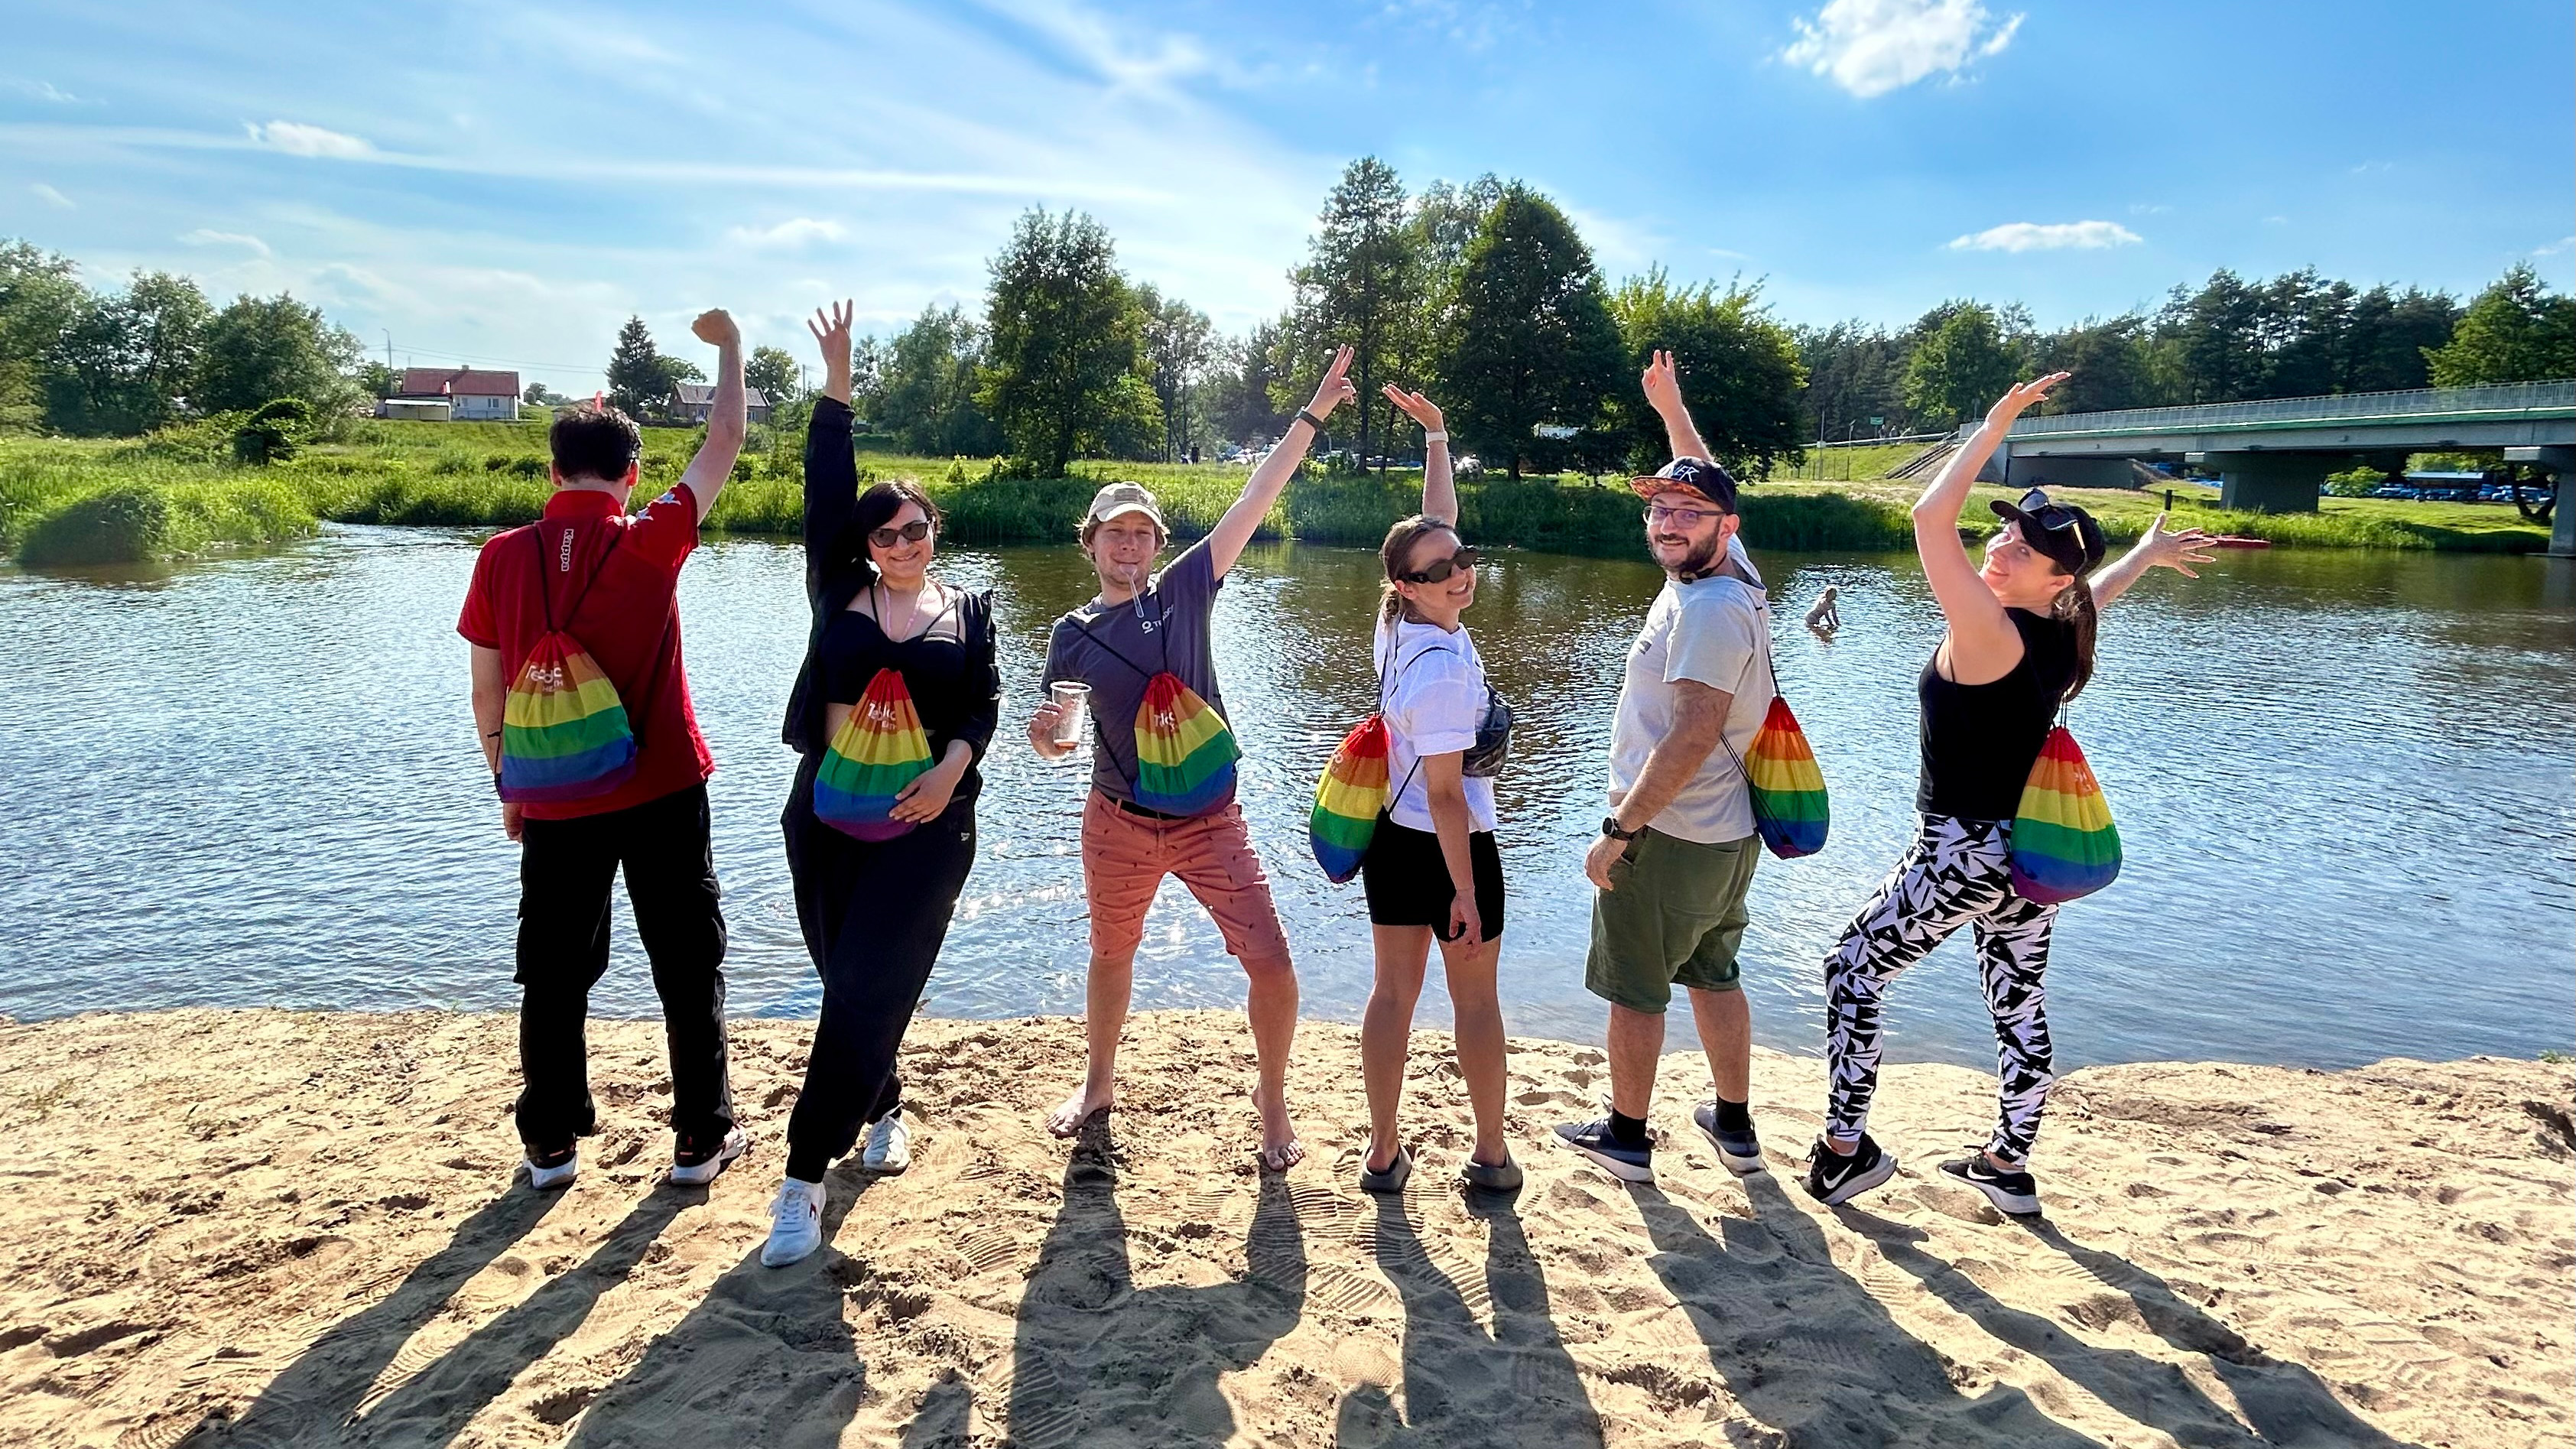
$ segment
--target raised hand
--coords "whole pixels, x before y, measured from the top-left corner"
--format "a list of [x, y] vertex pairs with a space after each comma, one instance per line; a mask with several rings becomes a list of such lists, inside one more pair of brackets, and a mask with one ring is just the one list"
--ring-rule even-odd
[[2191, 527], [2172, 533], [2166, 533], [2168, 515], [2160, 512], [2134, 548], [2149, 566], [2171, 567], [2188, 578], [2197, 578], [2197, 573], [2190, 565], [2214, 562], [2214, 555], [2204, 551], [2212, 547], [2210, 535], [2203, 529]]
[[1658, 350], [1653, 353], [1651, 360], [1641, 377], [1641, 385], [1646, 399], [1659, 416], [1668, 416], [1670, 412], [1683, 406], [1676, 367], [1670, 351]]
[[2058, 372], [2015, 385], [1991, 407], [1985, 419], [1985, 427], [1999, 430], [2008, 427], [2022, 412], [2042, 399], [2056, 385], [2072, 375], [2068, 372]]
[[1383, 395], [1395, 406], [1416, 422], [1427, 432], [1444, 431], [1444, 419], [1441, 409], [1420, 393], [1407, 391], [1393, 384], [1387, 384], [1383, 389]]
[[828, 312], [819, 308], [806, 325], [817, 342], [826, 365], [845, 369], [849, 366], [852, 346], [851, 326], [854, 315], [854, 303], [845, 300], [832, 305]]
[[1327, 417], [1340, 403], [1356, 400], [1356, 389], [1346, 376], [1354, 356], [1352, 348], [1346, 345], [1338, 349], [1333, 362], [1329, 365], [1307, 410], [1319, 419]]
[[701, 341], [720, 348], [739, 347], [741, 340], [739, 327], [726, 311], [719, 308], [703, 312], [692, 323], [692, 332]]

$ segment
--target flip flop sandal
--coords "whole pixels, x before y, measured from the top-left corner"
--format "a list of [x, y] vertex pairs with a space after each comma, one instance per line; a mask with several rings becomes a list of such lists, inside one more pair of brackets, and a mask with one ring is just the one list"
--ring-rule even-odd
[[1510, 1161], [1497, 1165], [1478, 1164], [1471, 1159], [1462, 1170], [1462, 1179], [1471, 1187], [1501, 1192], [1515, 1191], [1523, 1187], [1524, 1177], [1523, 1170], [1516, 1162]]
[[1412, 1173], [1414, 1164], [1408, 1149], [1400, 1147], [1398, 1153], [1388, 1167], [1382, 1171], [1372, 1171], [1366, 1168], [1364, 1156], [1362, 1170], [1359, 1175], [1359, 1185], [1364, 1192], [1379, 1194], [1396, 1194], [1402, 1191]]

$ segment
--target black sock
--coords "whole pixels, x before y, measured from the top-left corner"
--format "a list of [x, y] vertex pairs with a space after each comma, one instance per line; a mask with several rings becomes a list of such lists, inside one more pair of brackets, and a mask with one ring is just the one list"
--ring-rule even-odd
[[1738, 1132], [1751, 1130], [1753, 1125], [1748, 1102], [1730, 1101], [1720, 1096], [1716, 1098], [1716, 1125], [1720, 1130]]
[[1614, 1144], [1627, 1148], [1641, 1148], [1649, 1146], [1646, 1119], [1638, 1117], [1629, 1117], [1619, 1113], [1614, 1107], [1609, 1113], [1610, 1135]]

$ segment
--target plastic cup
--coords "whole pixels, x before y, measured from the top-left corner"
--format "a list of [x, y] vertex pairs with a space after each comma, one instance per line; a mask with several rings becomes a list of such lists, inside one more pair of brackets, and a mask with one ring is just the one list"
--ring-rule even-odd
[[1077, 746], [1085, 739], [1086, 732], [1090, 686], [1077, 682], [1057, 682], [1050, 686], [1051, 701], [1058, 707], [1059, 714], [1053, 738], [1057, 745], [1069, 747]]

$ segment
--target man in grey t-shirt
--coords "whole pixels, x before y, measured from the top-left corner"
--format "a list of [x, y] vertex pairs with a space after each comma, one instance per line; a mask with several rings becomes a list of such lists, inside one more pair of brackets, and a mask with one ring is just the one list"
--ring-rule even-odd
[[1672, 986], [1686, 986], [1716, 1092], [1693, 1116], [1728, 1168], [1742, 1174], [1764, 1166], [1749, 1113], [1750, 1020], [1739, 985], [1737, 955], [1747, 921], [1744, 902], [1761, 849], [1741, 763], [1775, 693], [1768, 660], [1769, 611], [1762, 581], [1739, 542], [1735, 483], [1708, 454], [1683, 404], [1670, 355], [1658, 353], [1642, 379], [1647, 397], [1665, 421], [1675, 458], [1654, 476], [1633, 480], [1646, 508], [1646, 542], [1668, 579], [1630, 655], [1613, 725], [1608, 815], [1585, 863], [1596, 887], [1586, 986], [1610, 1003], [1611, 1112], [1604, 1119], [1557, 1127], [1558, 1137], [1626, 1181], [1652, 1180], [1652, 1149], [1646, 1126]]
[[[1216, 593], [1335, 407], [1356, 394], [1345, 376], [1352, 356], [1344, 347], [1328, 369], [1315, 395], [1209, 534], [1155, 575], [1151, 566], [1170, 533], [1154, 495], [1136, 483], [1114, 482], [1098, 490], [1079, 536], [1099, 578], [1099, 594], [1056, 621], [1042, 685], [1076, 681], [1089, 686], [1095, 759], [1080, 841], [1091, 945], [1086, 994], [1087, 1069], [1084, 1083], [1047, 1118], [1051, 1132], [1070, 1138], [1114, 1105], [1116, 1055], [1132, 992], [1133, 963], [1149, 907], [1165, 875], [1177, 875], [1210, 915], [1249, 977], [1247, 1010], [1258, 1056], [1259, 1080], [1252, 1097], [1261, 1119], [1260, 1161], [1267, 1170], [1286, 1170], [1305, 1156], [1285, 1108], [1285, 1071], [1296, 1022], [1298, 988], [1284, 931], [1230, 784], [1221, 783], [1182, 802], [1160, 791], [1145, 795], [1160, 808], [1139, 803], [1136, 724], [1152, 678], [1168, 672], [1223, 719], [1224, 709], [1213, 666], [1210, 631]], [[1030, 720], [1029, 743], [1043, 758], [1060, 759], [1074, 747], [1056, 741], [1060, 709], [1049, 699]], [[1231, 751], [1201, 749], [1188, 762], [1204, 764]]]

